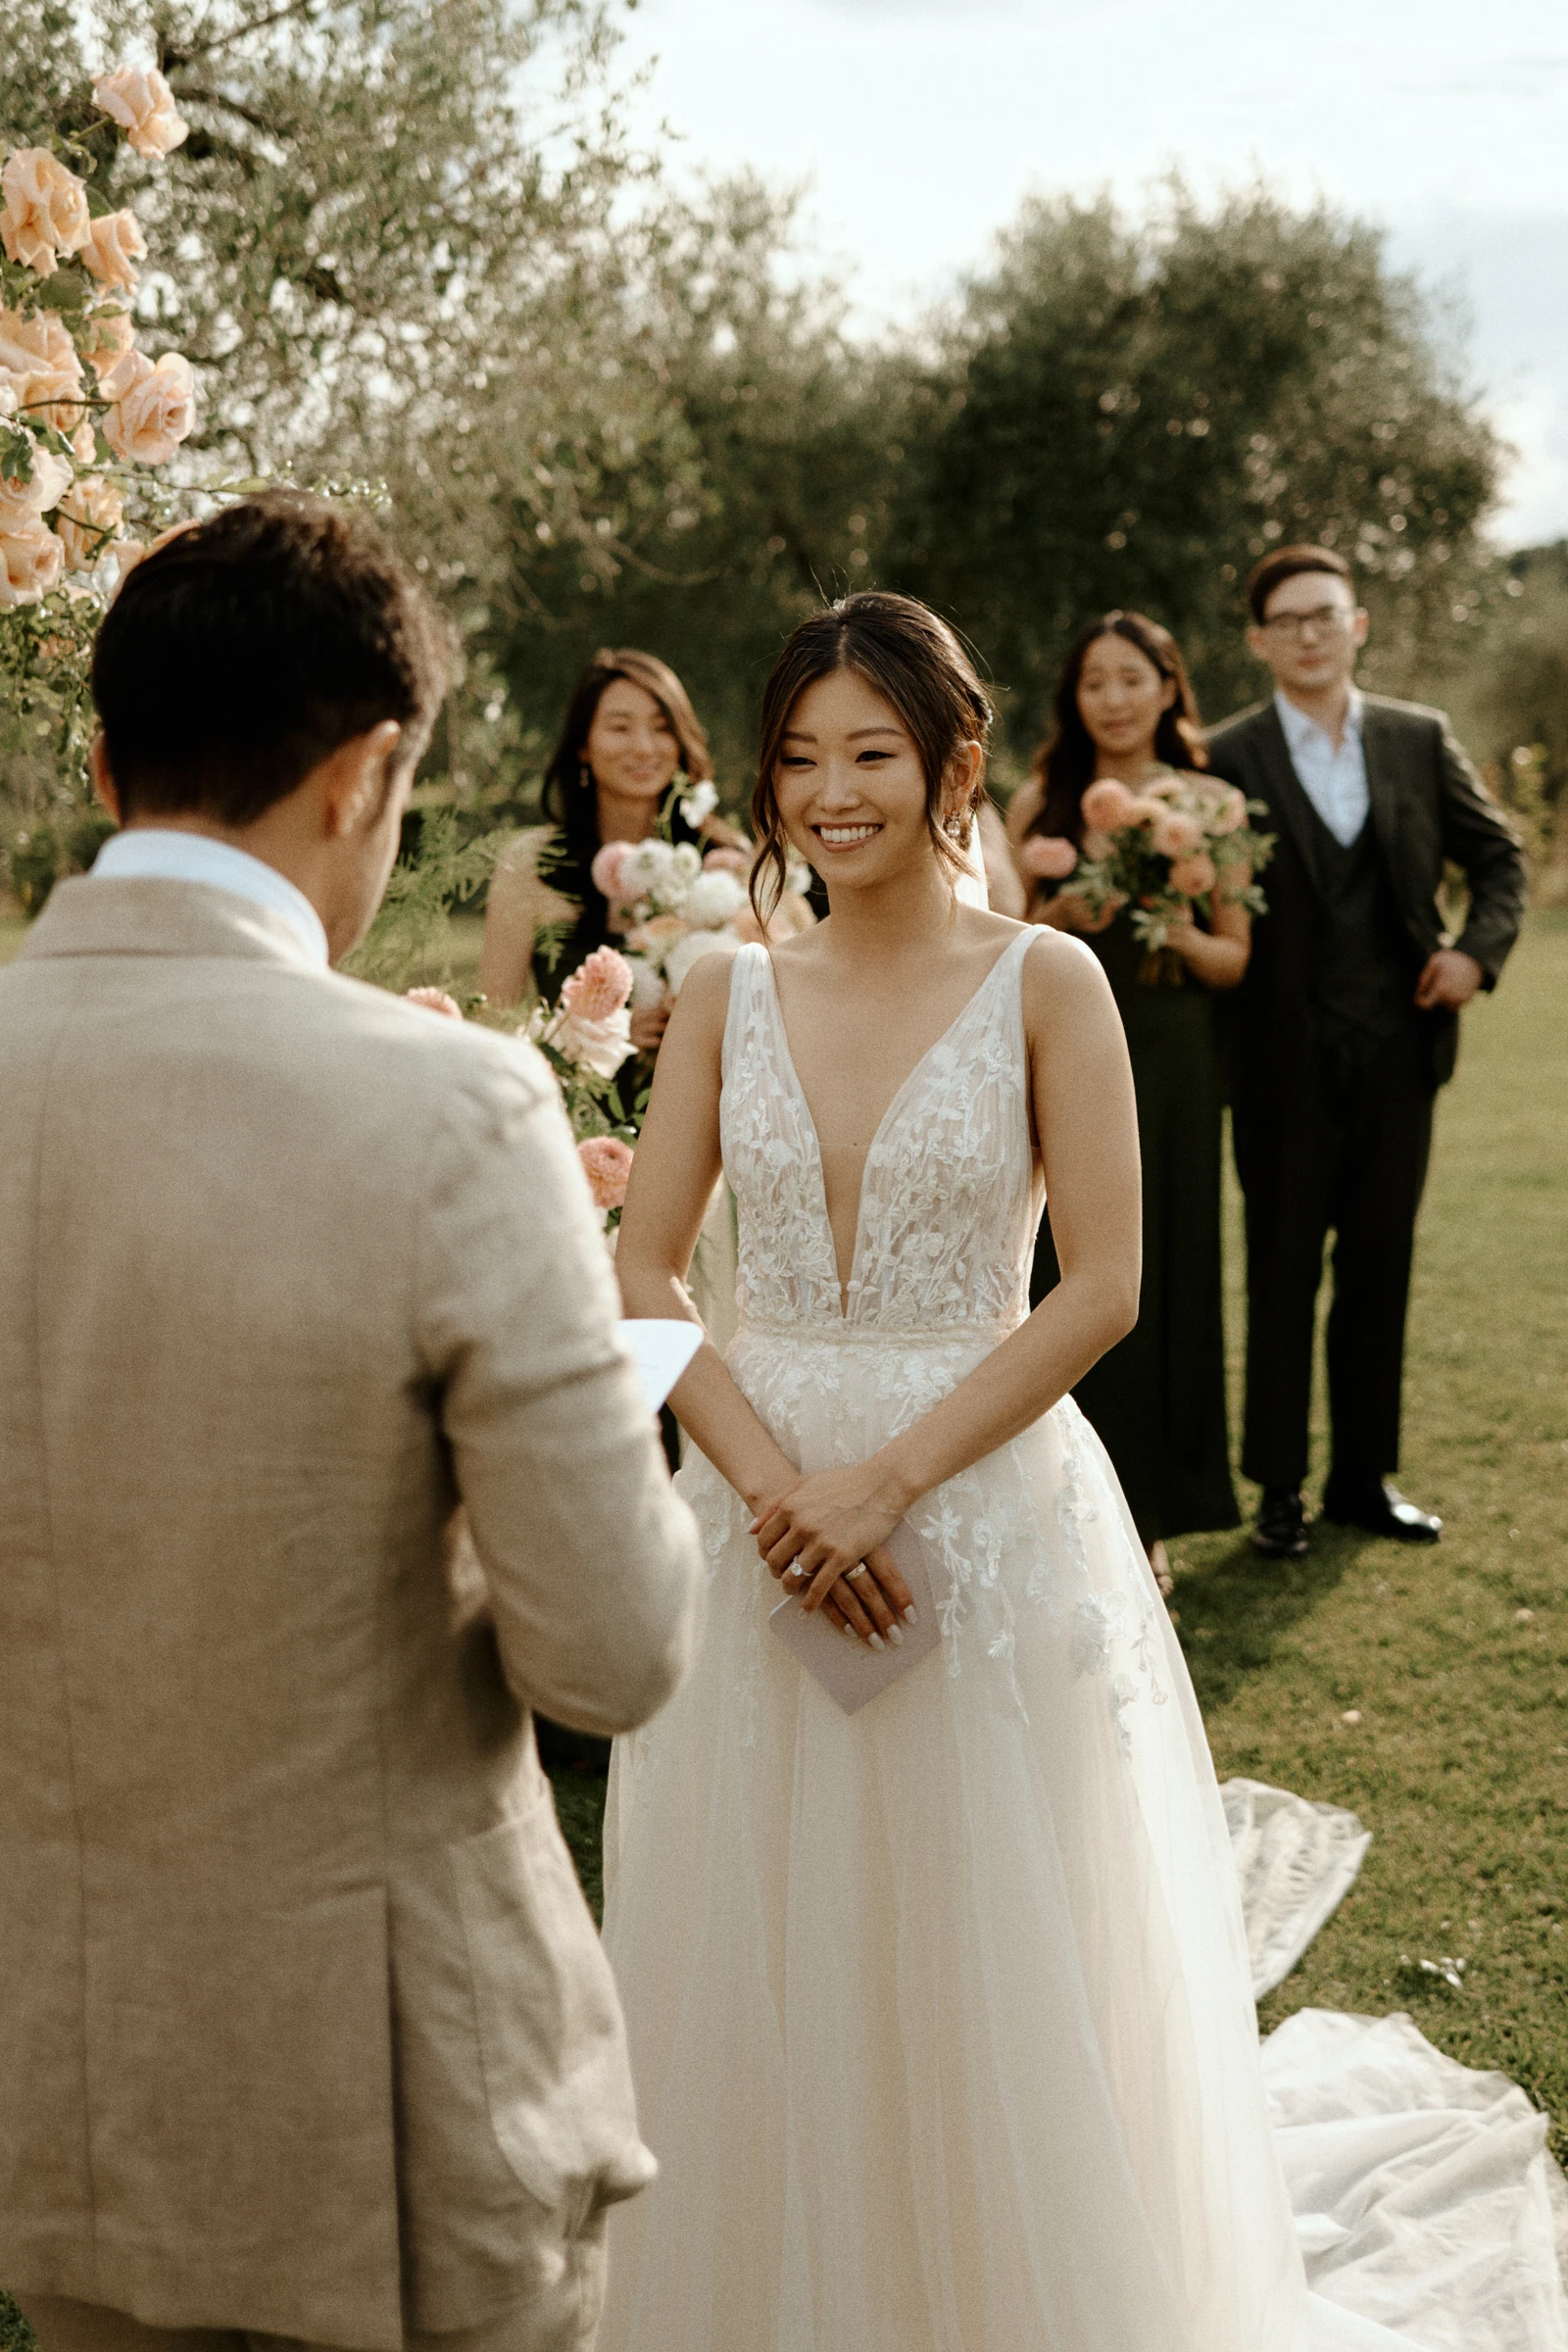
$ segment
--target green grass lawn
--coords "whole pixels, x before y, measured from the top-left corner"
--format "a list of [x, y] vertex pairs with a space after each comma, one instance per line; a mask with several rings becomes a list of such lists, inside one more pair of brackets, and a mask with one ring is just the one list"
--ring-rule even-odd
[[[1354, 1809], [1374, 1837], [1359, 1882], [1292, 1976], [1262, 2006], [1265, 2031], [1302, 2005], [1377, 2013], [1405, 2008], [1435, 2044], [1468, 2065], [1504, 2071], [1553, 2115], [1559, 2159], [1568, 2154], [1568, 914], [1534, 916], [1496, 994], [1466, 1012], [1459, 1074], [1440, 1099], [1434, 1163], [1419, 1235], [1408, 1360], [1402, 1488], [1446, 1521], [1441, 1545], [1416, 1549], [1320, 1527], [1305, 1564], [1267, 1566], [1236, 1536], [1188, 1539], [1178, 1546], [1178, 1622], [1221, 1775], [1250, 1776]], [[1233, 1370], [1240, 1371], [1242, 1253], [1235, 1189], [1227, 1203]], [[1447, 1955], [1467, 1961], [1459, 1993], [1409, 1964]], [[1320, 1393], [1313, 1473], [1327, 1466]]]
[[[1558, 2157], [1568, 2152], [1568, 911], [1535, 915], [1496, 995], [1467, 1012], [1459, 1074], [1441, 1099], [1434, 1163], [1419, 1242], [1411, 1323], [1403, 1487], [1447, 1522], [1440, 1546], [1416, 1550], [1323, 1528], [1305, 1564], [1266, 1566], [1237, 1535], [1187, 1540], [1177, 1547], [1177, 1617], [1221, 1775], [1244, 1774], [1354, 1809], [1374, 1838], [1360, 1880], [1294, 1974], [1262, 2006], [1265, 2031], [1306, 2004], [1377, 2014], [1406, 2008], [1432, 2041], [1467, 2065], [1501, 2069], [1554, 2115]], [[561, 1813], [590, 1893], [598, 1897], [602, 1778], [569, 1768], [557, 1775]], [[1242, 1332], [1239, 1206], [1232, 1187], [1227, 1200], [1232, 1372], [1239, 1371]], [[1412, 1964], [1448, 1955], [1466, 1960], [1463, 1992], [1452, 1992]], [[0, 2310], [0, 2352], [24, 2332]]]

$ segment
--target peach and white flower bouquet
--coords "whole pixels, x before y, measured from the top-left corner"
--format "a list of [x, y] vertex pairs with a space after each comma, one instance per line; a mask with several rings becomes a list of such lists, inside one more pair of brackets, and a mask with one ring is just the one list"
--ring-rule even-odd
[[1085, 831], [1079, 845], [1060, 835], [1034, 833], [1022, 844], [1021, 864], [1034, 879], [1072, 892], [1096, 917], [1131, 907], [1130, 924], [1147, 951], [1140, 978], [1150, 984], [1183, 984], [1186, 967], [1166, 943], [1172, 926], [1190, 923], [1215, 894], [1259, 915], [1266, 904], [1254, 877], [1273, 850], [1273, 836], [1255, 831], [1250, 820], [1267, 809], [1219, 778], [1189, 772], [1164, 774], [1134, 791], [1116, 779], [1098, 779], [1085, 790], [1081, 805]]
[[[51, 142], [0, 148], [0, 671], [12, 709], [34, 715], [39, 736], [61, 732], [61, 752], [79, 760], [84, 745], [72, 723], [84, 699], [86, 653], [103, 607], [144, 546], [126, 528], [133, 508], [157, 523], [167, 518], [152, 476], [172, 459], [194, 426], [195, 390], [191, 365], [175, 351], [152, 358], [137, 348], [133, 303], [145, 242], [132, 210], [111, 210], [94, 183], [96, 166], [88, 150], [56, 135]], [[122, 67], [97, 80], [91, 98], [143, 159], [161, 161], [188, 135], [167, 83], [158, 72]]]
[[555, 1003], [536, 1002], [522, 1030], [539, 1048], [555, 1073], [577, 1142], [577, 1150], [593, 1199], [610, 1233], [617, 1228], [647, 1092], [632, 1108], [623, 1103], [615, 1081], [633, 1051], [629, 1028], [633, 974], [628, 958], [610, 947], [595, 950], [565, 980]]
[[[656, 836], [638, 843], [611, 842], [602, 848], [593, 861], [592, 880], [610, 905], [612, 921], [622, 930], [625, 955], [633, 973], [631, 1004], [638, 1011], [677, 995], [688, 973], [705, 955], [763, 936], [750, 905], [748, 882], [752, 858], [742, 848], [714, 847], [705, 853], [692, 842], [673, 843]], [[808, 926], [812, 918], [805, 895], [810, 877], [804, 867], [792, 871], [791, 884], [772, 924], [781, 933]]]

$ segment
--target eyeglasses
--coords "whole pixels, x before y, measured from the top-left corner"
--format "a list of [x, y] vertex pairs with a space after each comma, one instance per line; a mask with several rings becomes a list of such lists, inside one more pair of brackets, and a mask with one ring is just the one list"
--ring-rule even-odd
[[1350, 609], [1335, 604], [1328, 604], [1304, 612], [1287, 612], [1274, 615], [1260, 623], [1262, 631], [1280, 641], [1301, 641], [1309, 632], [1326, 637], [1345, 632], [1353, 621], [1354, 613]]

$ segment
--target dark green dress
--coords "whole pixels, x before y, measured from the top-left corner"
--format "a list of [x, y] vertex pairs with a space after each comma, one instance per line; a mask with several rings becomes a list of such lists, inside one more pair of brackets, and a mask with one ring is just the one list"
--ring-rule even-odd
[[[1077, 1386], [1074, 1396], [1108, 1449], [1144, 1543], [1240, 1524], [1229, 1465], [1221, 1285], [1220, 1199], [1222, 1081], [1211, 993], [1189, 975], [1183, 986], [1147, 986], [1138, 977], [1145, 952], [1123, 913], [1099, 935], [1083, 935], [1105, 968], [1123, 1018], [1135, 1081], [1143, 1169], [1143, 1269], [1139, 1323]], [[1047, 1211], [1034, 1260], [1030, 1301], [1036, 1304], [1060, 1278]]]

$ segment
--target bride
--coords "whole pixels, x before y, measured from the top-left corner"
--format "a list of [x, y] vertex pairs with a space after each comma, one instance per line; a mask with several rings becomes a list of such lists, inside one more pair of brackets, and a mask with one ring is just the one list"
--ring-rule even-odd
[[[679, 1482], [703, 1528], [711, 1570], [703, 1652], [682, 1693], [649, 1731], [615, 1746], [606, 1837], [607, 1929], [659, 2181], [614, 2218], [603, 2352], [1299, 2352], [1403, 2341], [1308, 2294], [1265, 2109], [1239, 1900], [1213, 1772], [1186, 1670], [1106, 1456], [1068, 1393], [1137, 1314], [1140, 1220], [1135, 1103], [1119, 1020], [1101, 968], [1079, 942], [959, 903], [954, 888], [982, 788], [989, 707], [953, 633], [909, 599], [863, 593], [801, 624], [768, 681], [755, 815], [765, 870], [780, 881], [787, 844], [825, 878], [831, 916], [806, 936], [697, 965], [670, 1020], [620, 1232], [616, 1264], [629, 1314], [693, 1316], [683, 1278], [721, 1161], [740, 1207], [739, 1330], [725, 1359], [705, 1344], [672, 1396], [693, 1445]], [[905, 1645], [911, 1595], [885, 1544], [904, 1521], [930, 1574], [941, 1645], [849, 1715], [768, 1627], [782, 1592], [886, 1654]], [[1047, 1188], [1063, 1278], [1031, 1315], [1026, 1283]]]

